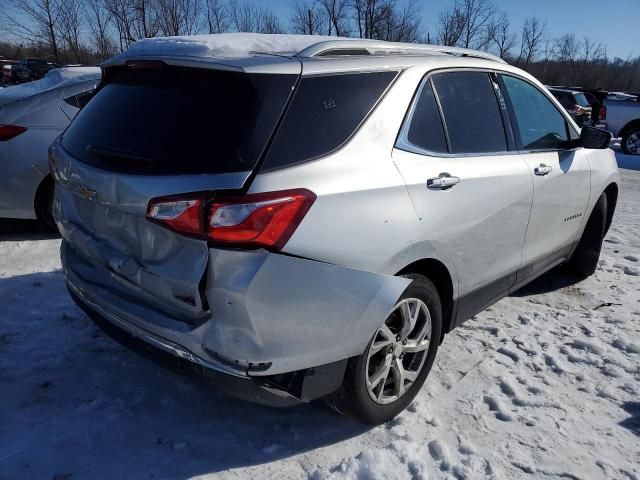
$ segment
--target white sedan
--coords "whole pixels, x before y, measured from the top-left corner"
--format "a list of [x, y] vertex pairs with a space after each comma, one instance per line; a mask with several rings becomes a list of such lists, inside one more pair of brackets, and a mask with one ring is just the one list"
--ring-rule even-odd
[[101, 77], [100, 67], [68, 67], [50, 71], [43, 79], [34, 82], [3, 88], [0, 92], [0, 174], [0, 218], [40, 219], [53, 226], [51, 211], [53, 184], [48, 171], [48, 148], [56, 137], [64, 130], [79, 110], [91, 97]]

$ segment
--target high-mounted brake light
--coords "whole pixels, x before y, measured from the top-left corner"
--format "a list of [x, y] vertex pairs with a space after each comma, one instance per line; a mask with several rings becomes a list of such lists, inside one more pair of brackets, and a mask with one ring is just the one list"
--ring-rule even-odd
[[125, 66], [130, 68], [137, 69], [162, 69], [167, 67], [167, 64], [165, 62], [158, 60], [128, 60], [125, 62]]
[[147, 217], [151, 220], [178, 232], [205, 238], [213, 244], [247, 248], [265, 248], [275, 250], [282, 249], [302, 220], [317, 197], [307, 189], [296, 189], [283, 191], [245, 195], [237, 197], [216, 199], [207, 202], [202, 195], [189, 195], [177, 197], [163, 197], [151, 200], [147, 210]]
[[21, 134], [28, 130], [26, 127], [14, 125], [0, 124], [0, 141], [6, 141], [16, 137]]

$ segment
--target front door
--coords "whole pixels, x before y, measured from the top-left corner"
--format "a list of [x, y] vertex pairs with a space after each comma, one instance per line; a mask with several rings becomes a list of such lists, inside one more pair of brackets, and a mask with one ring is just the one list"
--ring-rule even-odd
[[512, 114], [518, 147], [533, 177], [534, 192], [531, 215], [523, 249], [523, 270], [520, 274], [520, 281], [533, 276], [566, 258], [576, 240], [584, 215], [590, 193], [590, 167], [583, 147], [567, 149], [569, 139], [577, 138], [578, 134], [557, 107], [541, 90], [523, 79], [503, 74], [501, 79]]

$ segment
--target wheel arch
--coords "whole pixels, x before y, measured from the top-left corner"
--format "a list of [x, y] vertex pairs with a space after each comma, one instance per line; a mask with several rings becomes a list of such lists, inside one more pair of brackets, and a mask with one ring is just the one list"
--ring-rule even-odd
[[630, 121], [621, 128], [619, 134], [620, 137], [624, 137], [626, 135], [631, 131], [636, 128], [640, 129], [640, 118], [635, 119]]
[[605, 189], [603, 193], [606, 195], [607, 201], [606, 223], [605, 230], [605, 235], [610, 228], [617, 203], [618, 194], [619, 190], [617, 183], [610, 183]]
[[454, 289], [453, 278], [445, 264], [438, 260], [433, 258], [425, 258], [416, 261], [406, 266], [395, 274], [398, 275], [413, 273], [422, 275], [430, 279], [436, 287], [442, 304], [443, 322], [440, 342], [445, 337], [443, 336], [453, 328], [453, 313], [454, 299], [453, 301]]
[[46, 174], [38, 186], [34, 197], [33, 204], [34, 209], [37, 219], [41, 221], [46, 221], [42, 216], [42, 211], [41, 207], [46, 195], [50, 189], [54, 188], [54, 183], [53, 179], [50, 174]]

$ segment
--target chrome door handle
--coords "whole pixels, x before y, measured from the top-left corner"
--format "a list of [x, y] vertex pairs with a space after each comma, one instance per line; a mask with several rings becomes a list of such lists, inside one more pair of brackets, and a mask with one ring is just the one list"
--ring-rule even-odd
[[552, 171], [552, 167], [544, 164], [540, 164], [540, 166], [535, 168], [534, 171], [535, 175], [542, 176], [544, 176], [548, 174]]
[[458, 184], [460, 182], [460, 178], [452, 176], [448, 173], [441, 173], [438, 177], [432, 178], [427, 179], [427, 188], [434, 190], [447, 190]]

